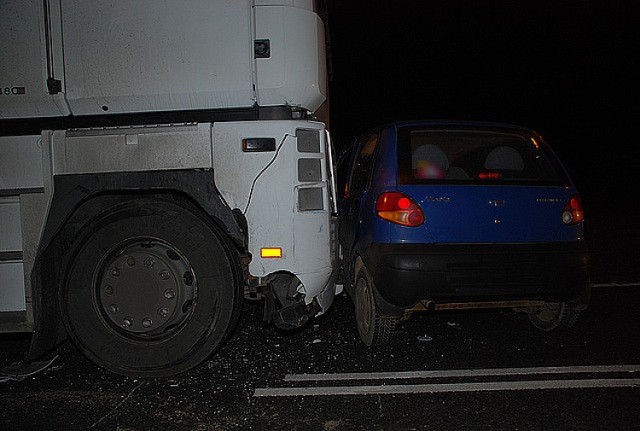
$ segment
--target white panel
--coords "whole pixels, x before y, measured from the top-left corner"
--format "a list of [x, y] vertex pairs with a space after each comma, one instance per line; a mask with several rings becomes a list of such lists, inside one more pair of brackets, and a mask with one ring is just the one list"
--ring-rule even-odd
[[10, 198], [0, 198], [0, 252], [9, 251], [22, 251], [21, 223], [20, 222], [20, 203], [18, 197], [14, 197]]
[[24, 291], [23, 266], [21, 262], [0, 262], [0, 312], [7, 311], [24, 311], [26, 307]]
[[[2, 20], [0, 27], [0, 50], [2, 57], [0, 64], [0, 118], [43, 117], [67, 114], [66, 109], [61, 110], [57, 105], [64, 106], [62, 93], [55, 95], [49, 95], [46, 87], [47, 71], [47, 58], [45, 45], [43, 0], [0, 0], [0, 16]], [[62, 70], [57, 70], [59, 74], [61, 79]], [[54, 66], [59, 63], [52, 61]]]
[[314, 10], [314, 0], [254, 0], [254, 4], [257, 6], [264, 6], [268, 5], [273, 6], [280, 6], [284, 5], [298, 7], [303, 8], [309, 10]]
[[[308, 274], [309, 285], [305, 285], [310, 300], [326, 282], [331, 269], [331, 248], [329, 244], [331, 237], [330, 214], [329, 210], [298, 212], [297, 207], [297, 187], [302, 186], [322, 186], [326, 194], [326, 185], [324, 181], [320, 183], [302, 183], [298, 181], [297, 159], [302, 155], [297, 152], [296, 128], [319, 129], [323, 136], [323, 125], [319, 123], [288, 121], [257, 121], [240, 123], [228, 122], [214, 124], [214, 169], [216, 185], [232, 208], [241, 208], [247, 219], [249, 234], [249, 250], [253, 257], [248, 270], [253, 276], [263, 276], [280, 270], [289, 271], [296, 274]], [[241, 139], [252, 137], [275, 137], [277, 151], [260, 153], [242, 153]], [[280, 259], [260, 259], [260, 247], [282, 247], [284, 256]], [[328, 208], [328, 196], [324, 196], [324, 207]], [[318, 153], [317, 157], [325, 157], [324, 153]], [[327, 178], [323, 166], [323, 179]], [[310, 153], [303, 153], [306, 158]]]
[[184, 1], [128, 0], [92, 1], [80, 0], [63, 0], [62, 7], [67, 98], [74, 115], [94, 114], [251, 106], [253, 102], [252, 75], [253, 43], [251, 36], [250, 0], [196, 0]]
[[54, 174], [69, 174], [103, 172], [116, 172], [149, 170], [211, 168], [211, 123], [201, 123], [177, 126], [116, 128], [96, 130], [55, 131], [53, 145]]
[[7, 189], [43, 187], [42, 156], [40, 136], [19, 136], [17, 137], [0, 137], [0, 190]]
[[287, 104], [301, 106], [314, 112], [326, 99], [326, 67], [324, 29], [322, 20], [313, 12], [297, 7], [271, 6], [255, 7], [256, 25], [256, 39], [269, 39], [271, 47], [271, 58], [256, 58], [257, 92], [258, 104], [262, 106]]

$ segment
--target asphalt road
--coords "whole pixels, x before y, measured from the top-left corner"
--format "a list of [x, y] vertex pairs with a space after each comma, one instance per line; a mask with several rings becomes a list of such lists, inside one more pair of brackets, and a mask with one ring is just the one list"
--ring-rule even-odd
[[[591, 304], [573, 330], [555, 335], [534, 330], [525, 315], [507, 311], [442, 312], [417, 316], [401, 327], [392, 345], [370, 350], [358, 340], [350, 297], [340, 296], [329, 313], [292, 335], [262, 325], [261, 308], [248, 303], [235, 335], [215, 356], [195, 370], [174, 378], [141, 380], [113, 375], [89, 363], [69, 342], [62, 345], [47, 358], [54, 362], [43, 370], [21, 380], [0, 382], [0, 430], [166, 430], [244, 430], [248, 429], [329, 430], [472, 430], [484, 429], [501, 430], [637, 430], [640, 419], [640, 347], [638, 343], [640, 285], [595, 288]], [[0, 337], [0, 369], [24, 358], [30, 338], [23, 335], [4, 335]], [[312, 391], [342, 391], [346, 388], [361, 387], [359, 395], [308, 395]], [[294, 381], [298, 379], [317, 379], [316, 373], [340, 373], [326, 381]], [[495, 369], [513, 369], [514, 374], [498, 375]], [[442, 371], [438, 373], [401, 374], [408, 371]], [[306, 395], [286, 395], [293, 389]], [[624, 365], [631, 368], [593, 368]], [[462, 370], [461, 375], [451, 375], [451, 370]]]

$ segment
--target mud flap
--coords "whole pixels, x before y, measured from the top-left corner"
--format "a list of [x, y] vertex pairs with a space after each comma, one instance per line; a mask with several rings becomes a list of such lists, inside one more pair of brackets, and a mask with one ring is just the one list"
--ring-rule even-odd
[[[27, 358], [30, 361], [40, 357], [52, 350], [59, 344], [67, 339], [67, 334], [60, 316], [57, 292], [55, 283], [49, 283], [49, 285], [45, 285], [40, 274], [42, 274], [41, 263], [48, 267], [43, 269], [48, 273], [52, 274], [56, 273], [54, 259], [37, 259], [32, 272], [32, 285], [34, 288], [33, 300], [34, 304], [34, 323], [35, 325]], [[53, 280], [57, 279], [57, 277], [49, 277]]]

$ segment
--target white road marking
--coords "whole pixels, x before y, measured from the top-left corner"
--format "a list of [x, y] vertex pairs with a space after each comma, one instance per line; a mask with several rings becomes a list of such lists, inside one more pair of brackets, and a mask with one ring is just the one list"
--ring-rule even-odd
[[391, 372], [351, 373], [296, 374], [288, 374], [284, 377], [284, 381], [326, 381], [359, 380], [402, 379], [428, 378], [472, 377], [495, 376], [528, 375], [551, 374], [599, 373], [628, 372], [640, 372], [640, 365], [615, 365], [611, 366], [584, 366], [550, 367], [510, 368], [451, 370], [417, 371]]
[[599, 288], [606, 287], [629, 287], [636, 286], [640, 287], [640, 282], [637, 282], [633, 283], [606, 283], [590, 284], [591, 287]]
[[390, 372], [356, 373], [289, 374], [284, 377], [284, 382], [371, 381], [384, 381], [377, 384], [353, 386], [329, 386], [257, 388], [254, 392], [255, 397], [307, 396], [362, 395], [461, 392], [556, 389], [599, 388], [640, 387], [640, 378], [598, 378], [531, 380], [445, 383], [407, 384], [385, 384], [384, 380], [449, 378], [467, 378], [490, 377], [548, 375], [632, 373], [640, 373], [640, 365], [602, 365], [598, 366], [580, 366], [472, 369]]
[[640, 387], [640, 379], [581, 379], [579, 380], [553, 380], [509, 382], [462, 383], [444, 384], [394, 385], [359, 386], [309, 387], [272, 388], [259, 388], [254, 391], [255, 397], [309, 396], [363, 395], [433, 393], [520, 390], [596, 388]]

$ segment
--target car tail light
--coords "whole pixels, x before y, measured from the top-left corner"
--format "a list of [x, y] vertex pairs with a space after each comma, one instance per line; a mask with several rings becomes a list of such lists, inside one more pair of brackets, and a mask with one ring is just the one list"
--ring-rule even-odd
[[414, 227], [422, 224], [426, 220], [421, 209], [415, 201], [409, 197], [399, 192], [384, 192], [378, 198], [376, 204], [376, 212], [379, 217], [385, 220], [401, 225]]
[[584, 214], [583, 210], [580, 196], [574, 193], [563, 209], [562, 218], [563, 223], [570, 225], [576, 224], [582, 222], [584, 219]]

